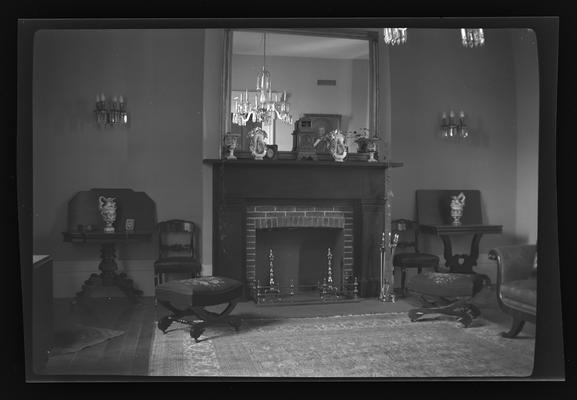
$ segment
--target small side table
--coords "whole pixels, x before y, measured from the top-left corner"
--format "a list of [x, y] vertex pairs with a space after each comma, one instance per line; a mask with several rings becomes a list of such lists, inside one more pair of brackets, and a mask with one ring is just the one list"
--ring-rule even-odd
[[[479, 252], [479, 244], [483, 234], [491, 234], [502, 233], [502, 225], [471, 224], [467, 225], [425, 225], [420, 225], [421, 232], [438, 236], [443, 240], [444, 250], [445, 266], [447, 266], [452, 273], [457, 273], [474, 274], [473, 268], [477, 263]], [[453, 254], [451, 238], [454, 235], [473, 235], [470, 250], [470, 254]]]
[[136, 300], [142, 295], [142, 291], [134, 288], [133, 281], [127, 277], [125, 273], [117, 273], [118, 266], [115, 260], [116, 256], [116, 245], [131, 242], [150, 241], [153, 235], [153, 231], [139, 231], [129, 232], [107, 233], [101, 231], [99, 232], [63, 232], [64, 241], [74, 243], [97, 244], [101, 244], [101, 261], [99, 265], [100, 274], [93, 273], [84, 283], [80, 292], [76, 294], [73, 304], [77, 304], [87, 297], [91, 297], [95, 292], [104, 290], [108, 287], [117, 287], [129, 298]]

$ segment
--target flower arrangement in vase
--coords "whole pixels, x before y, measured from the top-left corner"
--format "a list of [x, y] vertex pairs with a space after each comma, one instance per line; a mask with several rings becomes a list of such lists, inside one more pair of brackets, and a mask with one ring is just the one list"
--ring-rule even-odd
[[336, 128], [335, 130], [321, 136], [315, 141], [314, 146], [315, 147], [322, 142], [327, 143], [329, 152], [333, 158], [336, 162], [343, 162], [346, 157], [348, 153], [348, 147], [346, 143], [346, 134]]
[[358, 131], [348, 132], [354, 139], [354, 141], [357, 145], [357, 153], [368, 153], [369, 157], [368, 162], [375, 162], [377, 161], [374, 156], [377, 149], [376, 142], [381, 140], [380, 138], [375, 136], [371, 137], [369, 129], [363, 128]]

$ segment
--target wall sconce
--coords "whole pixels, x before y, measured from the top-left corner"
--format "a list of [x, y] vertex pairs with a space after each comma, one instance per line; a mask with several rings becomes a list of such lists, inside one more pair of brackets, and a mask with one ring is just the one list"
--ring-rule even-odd
[[114, 96], [111, 101], [107, 101], [104, 94], [96, 94], [96, 108], [95, 110], [96, 120], [99, 125], [123, 125], [127, 124], [127, 119], [126, 104], [122, 95], [118, 98]]
[[441, 127], [441, 137], [448, 139], [455, 139], [457, 138], [464, 139], [468, 138], [469, 134], [469, 130], [464, 120], [465, 118], [464, 110], [460, 112], [458, 121], [455, 121], [455, 113], [452, 109], [449, 113], [449, 118], [447, 118], [447, 113], [443, 112], [442, 116]]

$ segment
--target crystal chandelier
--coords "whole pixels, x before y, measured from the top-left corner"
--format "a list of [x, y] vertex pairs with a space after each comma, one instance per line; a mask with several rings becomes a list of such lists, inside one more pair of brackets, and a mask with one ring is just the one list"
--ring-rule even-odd
[[389, 45], [393, 45], [404, 44], [407, 39], [407, 28], [384, 28], [384, 39], [385, 43]]
[[466, 29], [462, 28], [461, 31], [461, 37], [463, 46], [468, 47], [476, 47], [483, 46], [485, 41], [484, 38], [484, 34], [483, 29]]
[[[466, 29], [462, 28], [461, 33], [462, 45], [466, 47], [479, 47], [484, 45], [484, 34], [483, 29], [478, 28], [474, 29]], [[407, 28], [384, 28], [383, 31], [384, 40], [387, 45], [395, 45], [404, 44], [407, 40]]]
[[249, 99], [248, 89], [243, 93], [241, 92], [240, 98], [235, 98], [233, 113], [233, 123], [238, 125], [245, 126], [248, 120], [252, 118], [253, 122], [259, 122], [265, 125], [269, 125], [276, 119], [288, 124], [293, 124], [293, 119], [290, 113], [290, 106], [287, 100], [287, 96], [286, 91], [283, 91], [279, 98], [278, 93], [273, 93], [272, 90], [270, 74], [266, 69], [266, 33], [264, 33], [263, 60], [263, 66], [257, 77], [256, 93], [252, 103]]

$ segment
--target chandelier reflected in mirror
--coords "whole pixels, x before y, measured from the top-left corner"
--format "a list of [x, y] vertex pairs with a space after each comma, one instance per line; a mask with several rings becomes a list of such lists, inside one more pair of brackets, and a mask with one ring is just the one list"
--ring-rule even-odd
[[288, 124], [293, 124], [293, 119], [290, 113], [290, 105], [287, 100], [287, 95], [286, 91], [282, 91], [279, 99], [279, 94], [276, 90], [273, 94], [270, 73], [266, 69], [266, 33], [265, 31], [263, 43], [263, 64], [262, 69], [257, 76], [256, 93], [254, 97], [254, 101], [250, 101], [248, 89], [240, 93], [240, 97], [234, 98], [233, 117], [232, 122], [238, 125], [245, 126], [247, 122], [252, 118], [252, 122], [259, 122], [265, 125], [270, 125], [276, 119]]
[[[472, 29], [461, 28], [461, 35], [462, 45], [466, 47], [478, 47], [483, 46], [485, 42], [483, 29], [478, 28]], [[406, 43], [407, 39], [407, 28], [383, 28], [383, 34], [384, 42], [388, 45], [398, 45]]]
[[466, 29], [462, 28], [461, 31], [461, 37], [463, 46], [468, 47], [478, 47], [483, 46], [485, 41], [483, 29]]
[[384, 36], [384, 40], [387, 45], [397, 45], [404, 44], [407, 39], [407, 28], [384, 28], [383, 34]]

